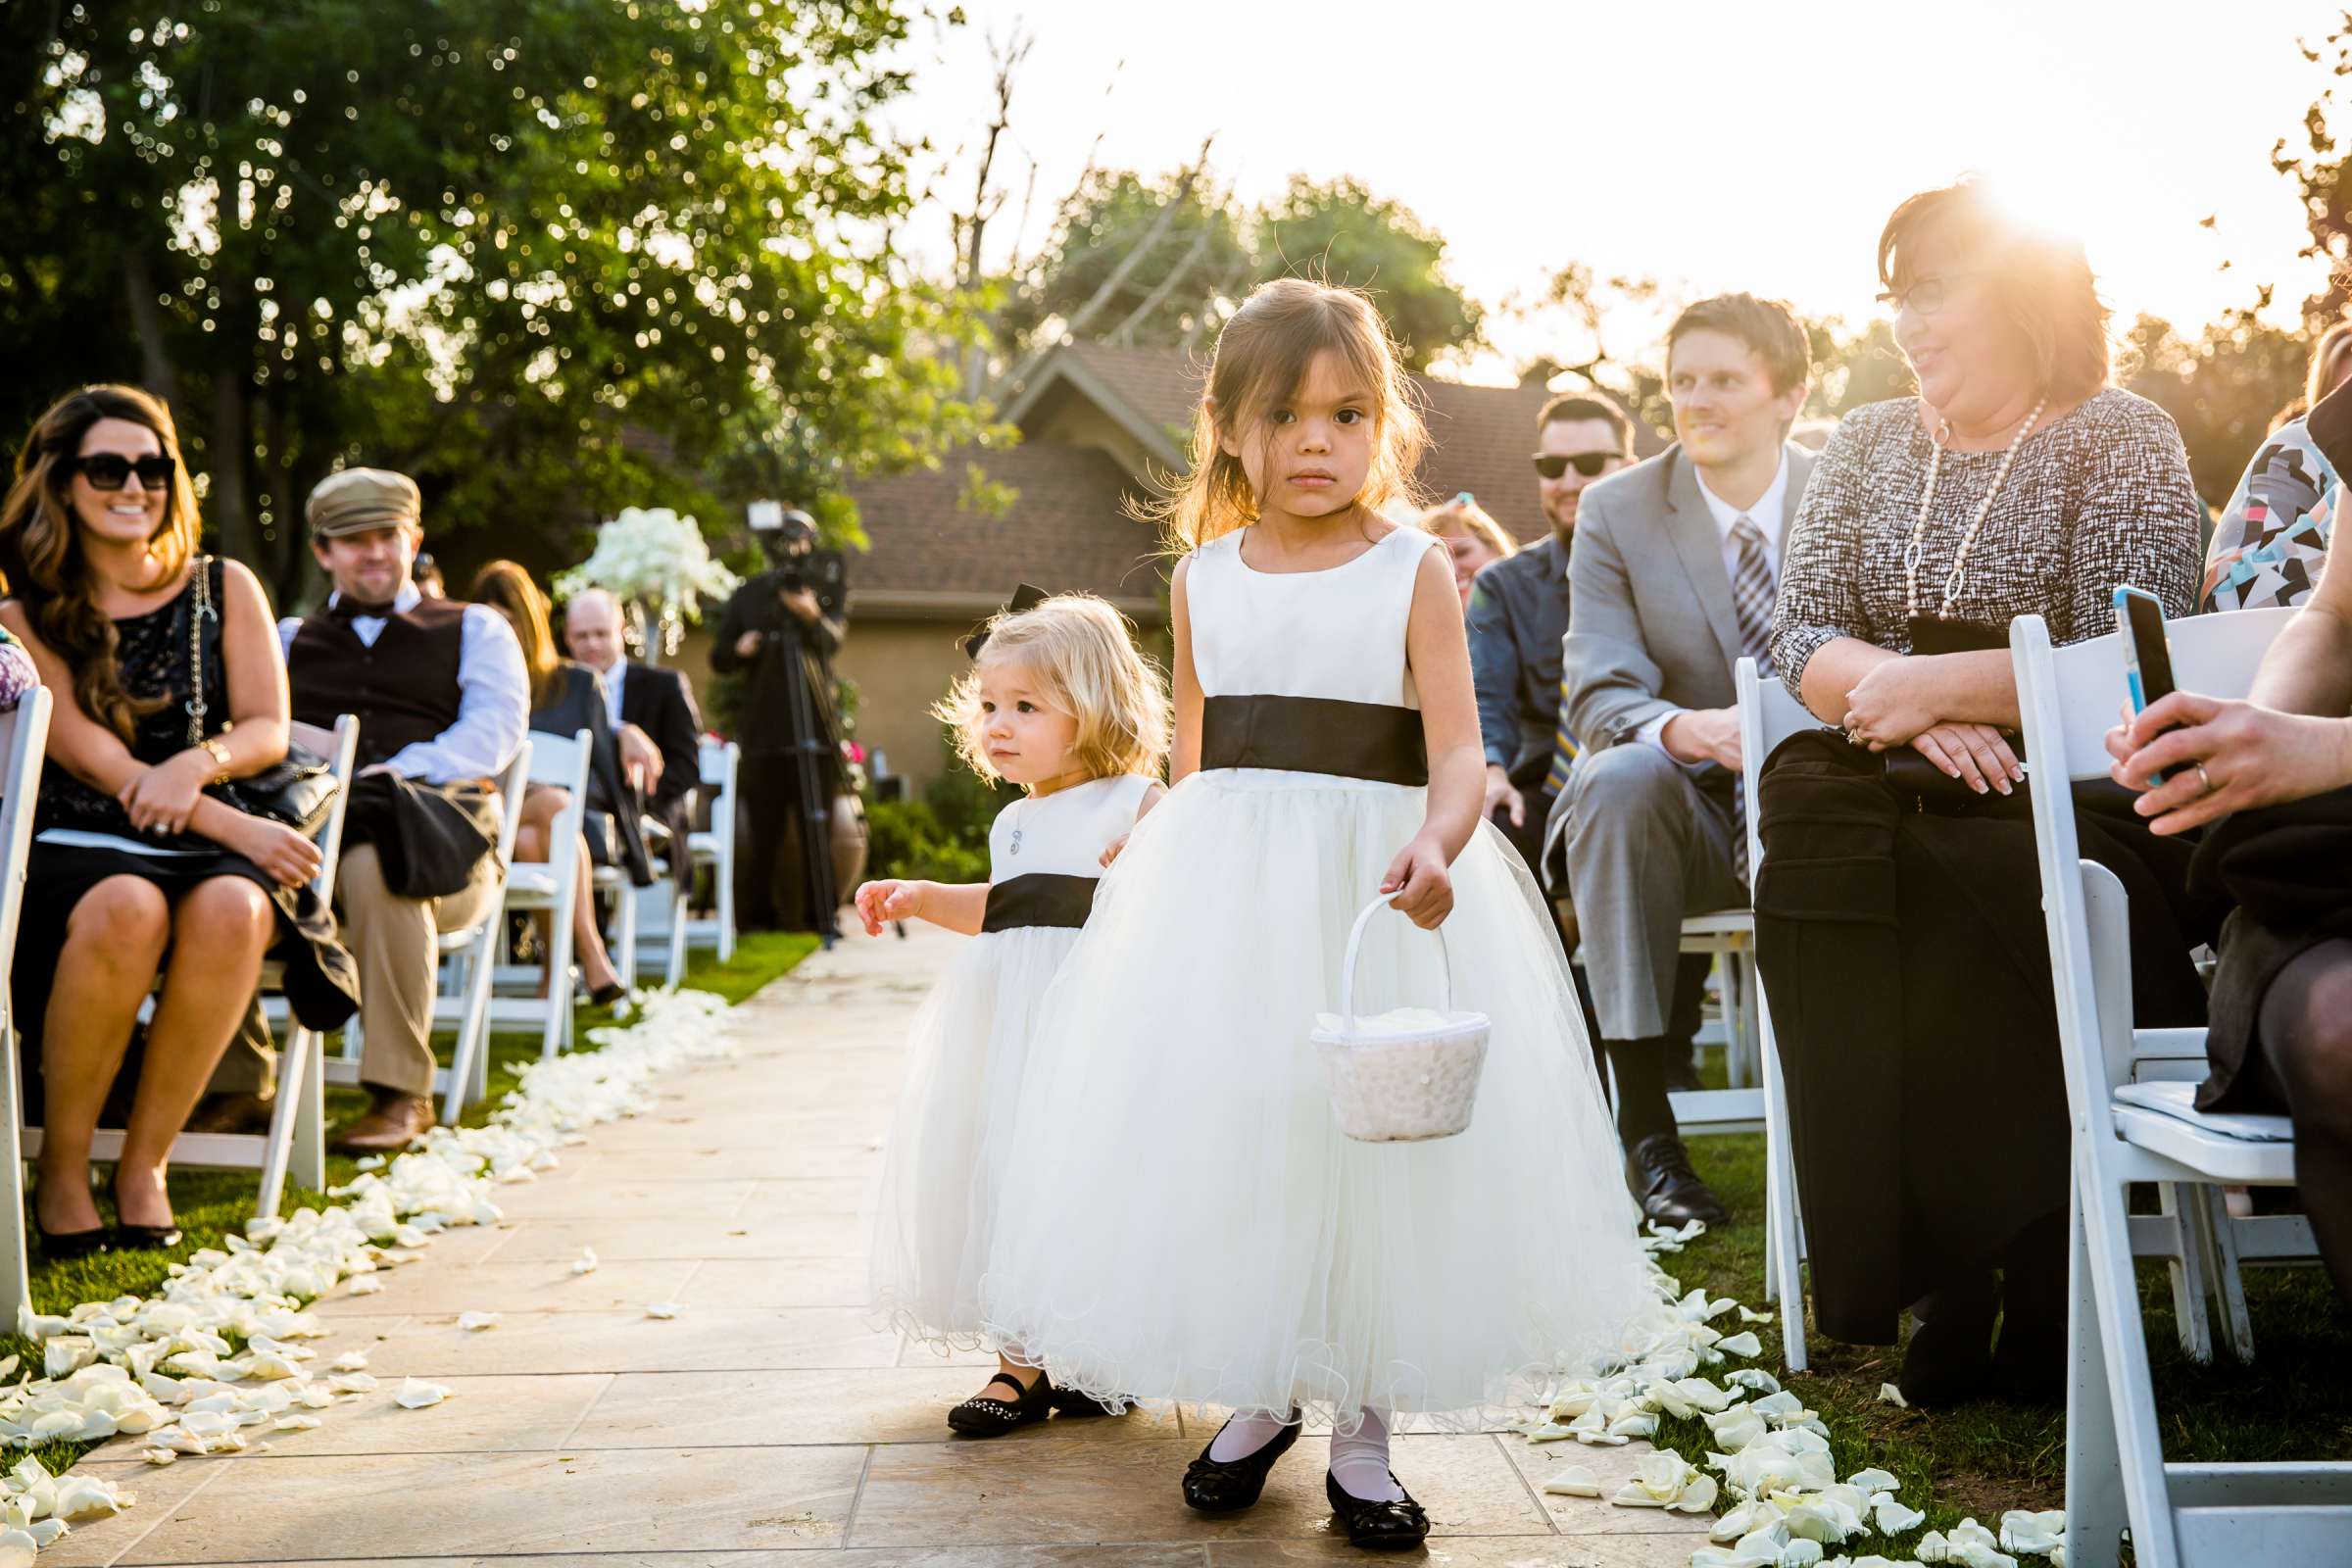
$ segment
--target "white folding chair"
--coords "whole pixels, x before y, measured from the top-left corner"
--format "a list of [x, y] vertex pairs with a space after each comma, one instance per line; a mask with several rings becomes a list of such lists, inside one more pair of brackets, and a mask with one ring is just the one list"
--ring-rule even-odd
[[[2108, 774], [2103, 733], [2114, 723], [2126, 688], [2120, 640], [2113, 634], [2055, 651], [2041, 617], [2025, 615], [2011, 624], [2011, 645], [2028, 758], [2034, 774], [2034, 816], [2073, 1136], [2071, 1358], [2066, 1471], [2069, 1562], [2086, 1568], [2116, 1564], [2126, 1525], [2139, 1568], [2176, 1568], [2184, 1563], [2341, 1561], [2352, 1533], [2352, 1465], [2310, 1463], [2167, 1463], [2163, 1456], [2133, 1261], [2137, 1243], [2171, 1216], [2130, 1216], [2125, 1201], [2130, 1183], [2172, 1184], [2186, 1195], [2191, 1230], [2261, 1223], [2214, 1218], [2213, 1188], [2293, 1183], [2292, 1128], [2284, 1116], [2199, 1113], [2192, 1104], [2196, 1078], [2202, 1076], [2203, 1030], [2140, 1030], [2132, 1024], [2128, 900], [2119, 878], [2082, 856], [2067, 782]], [[2244, 694], [2270, 643], [2293, 611], [2229, 612], [2170, 624], [2172, 668], [2180, 688], [2225, 698]], [[2240, 1254], [2284, 1257], [2276, 1229], [2270, 1242]], [[2169, 1243], [2193, 1258], [2194, 1239], [2183, 1235]]]
[[690, 834], [690, 848], [696, 868], [712, 868], [715, 917], [691, 920], [687, 928], [688, 941], [695, 946], [713, 946], [722, 964], [732, 958], [737, 936], [734, 896], [736, 860], [736, 809], [741, 752], [736, 742], [702, 741], [699, 754], [701, 782], [710, 801], [710, 829]]
[[[546, 860], [509, 863], [499, 932], [504, 933], [503, 914], [546, 914], [549, 926], [545, 970], [547, 995], [493, 996], [489, 1004], [490, 1022], [539, 1026], [543, 1057], [551, 1057], [568, 1044], [573, 1021], [572, 1001], [575, 986], [573, 922], [578, 901], [590, 895], [578, 872], [592, 741], [590, 730], [580, 729], [569, 738], [541, 733], [531, 742], [528, 782], [565, 789], [570, 799], [551, 823]], [[536, 989], [540, 971], [520, 965], [494, 977]]]
[[[682, 984], [686, 972], [691, 897], [672, 874], [672, 857], [693, 852], [684, 842], [665, 845], [666, 854], [650, 854], [660, 825], [648, 817], [645, 829], [655, 881], [642, 889], [627, 886], [623, 878], [617, 886], [621, 897], [633, 902], [628, 930], [634, 944], [658, 942], [665, 949], [665, 984], [673, 989]], [[623, 978], [634, 987], [634, 971]], [[612, 868], [600, 868], [600, 886], [605, 872]]]
[[614, 911], [608, 941], [614, 967], [624, 988], [634, 989], [637, 977], [637, 950], [639, 938], [639, 908], [636, 889], [625, 866], [597, 865], [593, 868], [589, 896], [611, 893], [614, 901]]
[[[454, 1026], [457, 1039], [452, 1068], [435, 1070], [433, 1089], [444, 1098], [443, 1121], [455, 1124], [468, 1102], [485, 1091], [487, 1081], [489, 1004], [501, 926], [499, 904], [492, 903], [489, 913], [472, 925], [439, 933], [440, 982], [433, 1004], [432, 1027]], [[533, 748], [527, 736], [495, 783], [501, 799], [500, 832], [494, 847], [497, 878], [503, 890], [510, 869]], [[358, 1084], [364, 1056], [363, 1034], [357, 1017], [346, 1028], [343, 1054], [321, 1059], [323, 1082], [345, 1086]]]
[[[1785, 1360], [1789, 1371], [1803, 1371], [1808, 1364], [1801, 1265], [1804, 1257], [1803, 1234], [1786, 1087], [1760, 971], [1752, 969], [1752, 913], [1750, 919], [1752, 1008], [1757, 1039], [1766, 1141], [1766, 1298], [1780, 1305]], [[1770, 752], [1789, 736], [1821, 724], [1777, 679], [1761, 678], [1753, 659], [1742, 657], [1735, 668], [1741, 736], [1743, 822], [1751, 886], [1763, 860], [1758, 825], [1760, 772]]]
[[[271, 1218], [278, 1212], [288, 1171], [309, 1187], [324, 1186], [322, 1097], [318, 1085], [318, 1058], [322, 1045], [318, 1032], [297, 1026], [290, 1030], [281, 1055], [278, 1086], [270, 1127], [262, 1134], [179, 1134], [171, 1151], [172, 1164], [260, 1171], [255, 1217]], [[17, 1038], [13, 1026], [7, 1030], [4, 1063], [6, 1136], [18, 1144], [8, 1166], [18, 1186], [5, 1220], [14, 1235], [0, 1239], [0, 1269], [17, 1268], [17, 1298], [24, 1299], [22, 1161], [37, 1157], [42, 1146], [42, 1129], [22, 1124]], [[321, 866], [312, 885], [320, 898], [328, 896], [339, 851], [358, 732], [358, 719], [343, 714], [332, 733], [298, 724], [293, 737], [326, 756], [337, 783], [335, 803], [319, 832]], [[0, 844], [18, 845], [0, 910], [0, 934], [13, 956], [17, 909], [21, 900], [24, 856], [28, 854], [31, 789], [25, 789], [24, 824], [0, 829]], [[99, 1128], [92, 1138], [91, 1158], [105, 1162], [120, 1156], [124, 1134], [121, 1129]], [[258, 983], [266, 1007], [274, 998], [282, 1008], [282, 964], [266, 960]], [[0, 809], [13, 814], [18, 794], [15, 752], [12, 748], [8, 786], [11, 798]], [[44, 691], [38, 716], [29, 722], [45, 732], [48, 710]], [[14, 716], [20, 733], [27, 727], [30, 699]], [[38, 755], [31, 760], [37, 789]], [[141, 1011], [153, 1008], [151, 996]]]
[[0, 1181], [7, 1189], [0, 1197], [0, 1272], [7, 1297], [20, 1308], [29, 1308], [23, 1152], [20, 1146], [22, 1103], [16, 1034], [12, 1009], [13, 961], [31, 839], [31, 830], [53, 697], [48, 688], [35, 686], [12, 712], [0, 713]]

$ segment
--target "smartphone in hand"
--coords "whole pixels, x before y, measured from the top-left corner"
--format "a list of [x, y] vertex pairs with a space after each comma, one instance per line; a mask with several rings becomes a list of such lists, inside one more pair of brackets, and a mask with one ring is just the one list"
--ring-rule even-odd
[[[2176, 689], [2162, 606], [2154, 596], [2132, 587], [2117, 587], [2113, 599], [2125, 662], [2127, 693], [2132, 712], [2136, 715]], [[2164, 782], [2165, 774], [2159, 771], [2148, 780], [2151, 788]]]

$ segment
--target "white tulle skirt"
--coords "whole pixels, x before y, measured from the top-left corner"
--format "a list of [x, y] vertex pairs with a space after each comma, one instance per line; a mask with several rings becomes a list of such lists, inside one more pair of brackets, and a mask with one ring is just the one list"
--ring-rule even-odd
[[[1494, 1027], [1472, 1126], [1448, 1140], [1369, 1145], [1339, 1133], [1309, 1033], [1317, 1012], [1333, 1012], [1347, 932], [1395, 856], [1423, 824], [1424, 790], [1311, 774], [1223, 769], [1190, 776], [1145, 818], [1098, 892], [1091, 919], [1047, 996], [1036, 1027], [983, 1297], [988, 1331], [1056, 1379], [1103, 1399], [1180, 1399], [1280, 1413], [1294, 1404], [1349, 1428], [1358, 1408], [1422, 1413], [1467, 1426], [1534, 1395], [1557, 1369], [1624, 1348], [1656, 1313], [1609, 1119], [1564, 960], [1535, 886], [1504, 838], [1484, 823], [1452, 868], [1456, 905], [1445, 927], [1456, 1006], [1490, 1013]], [[1436, 1004], [1442, 960], [1438, 939], [1398, 916], [1374, 919], [1359, 969], [1360, 1009]]]
[[1003, 1170], [1019, 1105], [1032, 1028], [1043, 995], [1079, 936], [1069, 927], [1028, 927], [979, 935], [963, 944], [917, 1013], [910, 1030], [904, 1083], [883, 1155], [869, 1266], [871, 1308], [893, 1328], [943, 1350], [976, 1348], [985, 1343], [978, 1292], [997, 1219]]

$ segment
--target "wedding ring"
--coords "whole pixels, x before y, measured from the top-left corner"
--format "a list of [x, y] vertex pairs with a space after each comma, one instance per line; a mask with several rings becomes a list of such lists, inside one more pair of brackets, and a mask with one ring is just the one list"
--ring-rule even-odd
[[2204, 793], [2210, 794], [2216, 790], [2203, 762], [2199, 761], [2193, 764], [2195, 770], [2198, 774], [2203, 785]]

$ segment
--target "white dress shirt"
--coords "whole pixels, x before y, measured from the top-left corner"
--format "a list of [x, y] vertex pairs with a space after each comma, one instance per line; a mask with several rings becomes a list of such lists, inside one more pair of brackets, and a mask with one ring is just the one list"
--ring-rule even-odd
[[616, 659], [612, 667], [601, 673], [610, 729], [617, 733], [624, 721], [622, 717], [622, 690], [624, 680], [630, 662], [625, 658]]
[[[1785, 519], [1784, 515], [1789, 468], [1784, 444], [1777, 471], [1769, 485], [1751, 508], [1741, 509], [1732, 506], [1709, 488], [1702, 472], [1693, 465], [1692, 475], [1715, 522], [1728, 581], [1737, 581], [1739, 548], [1733, 537], [1734, 527], [1743, 515], [1753, 522], [1761, 538], [1764, 555], [1776, 585], [1779, 577]], [[1665, 751], [1662, 733], [1665, 726], [1682, 709], [1653, 717], [1637, 731], [1638, 737]]]
[[[487, 605], [465, 606], [458, 681], [462, 692], [458, 716], [452, 724], [429, 741], [413, 743], [386, 760], [385, 765], [398, 775], [433, 785], [497, 776], [512, 762], [527, 732], [531, 705], [528, 676], [517, 639], [503, 613]], [[381, 616], [355, 615], [349, 624], [365, 646], [372, 647], [387, 623]], [[422, 600], [414, 583], [404, 585], [393, 601], [396, 612], [412, 610]], [[281, 646], [290, 652], [300, 617], [287, 617], [280, 620]], [[329, 595], [328, 609], [340, 599], [340, 593]]]

